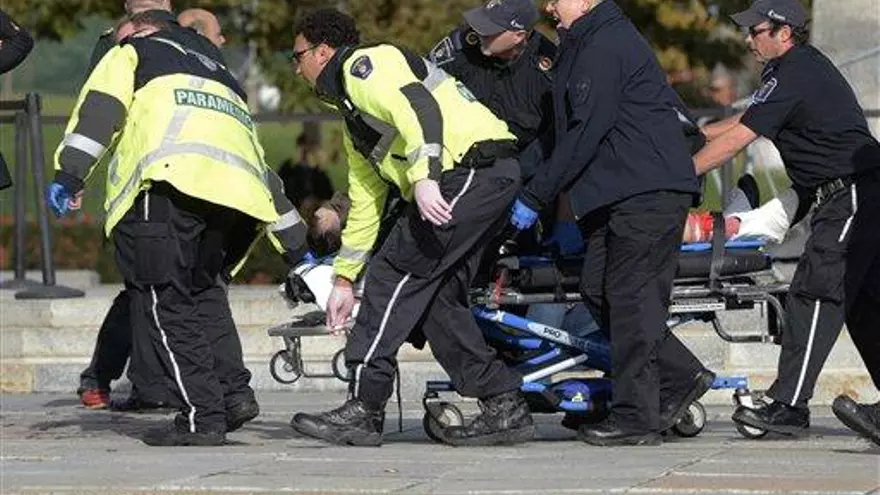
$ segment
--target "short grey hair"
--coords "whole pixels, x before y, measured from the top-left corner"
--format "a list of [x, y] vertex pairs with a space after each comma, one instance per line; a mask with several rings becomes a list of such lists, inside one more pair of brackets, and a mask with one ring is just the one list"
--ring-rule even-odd
[[134, 14], [150, 10], [164, 10], [171, 11], [171, 0], [125, 0], [124, 6], [127, 13], [130, 14]]

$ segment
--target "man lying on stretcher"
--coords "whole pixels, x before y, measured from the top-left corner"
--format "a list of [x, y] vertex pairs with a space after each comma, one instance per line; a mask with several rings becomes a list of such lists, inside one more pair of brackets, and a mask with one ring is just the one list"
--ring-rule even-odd
[[[751, 175], [746, 174], [739, 181], [737, 186], [731, 192], [731, 204], [724, 210], [725, 224], [725, 237], [729, 240], [755, 240], [770, 243], [781, 243], [790, 227], [805, 216], [807, 208], [801, 208], [801, 204], [808, 206], [813, 202], [791, 187], [758, 208], [758, 195], [757, 184]], [[341, 236], [350, 203], [344, 193], [339, 193], [316, 210], [309, 222], [309, 244], [317, 256], [322, 257], [335, 253], [341, 245]], [[559, 219], [553, 229], [553, 234], [545, 241], [545, 245], [555, 244], [561, 255], [579, 254], [583, 249], [583, 242], [573, 218], [561, 209], [558, 213]], [[682, 241], [684, 244], [706, 242], [712, 240], [713, 224], [712, 212], [694, 211], [688, 215]], [[398, 215], [400, 206], [392, 201], [386, 208], [386, 219]], [[380, 233], [378, 243], [384, 237]]]

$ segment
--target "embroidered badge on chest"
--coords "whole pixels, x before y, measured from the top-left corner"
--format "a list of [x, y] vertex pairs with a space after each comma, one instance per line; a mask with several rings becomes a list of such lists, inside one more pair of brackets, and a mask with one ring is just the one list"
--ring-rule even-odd
[[576, 104], [582, 104], [586, 102], [589, 96], [591, 88], [591, 80], [587, 78], [577, 82], [574, 88], [574, 100]]
[[753, 103], [761, 103], [765, 102], [775, 89], [778, 85], [778, 80], [774, 77], [766, 81], [760, 89], [755, 92], [752, 98]]
[[472, 46], [478, 45], [480, 42], [480, 38], [478, 34], [474, 31], [470, 31], [466, 34], [465, 39], [466, 43]]
[[362, 55], [355, 60], [351, 66], [350, 71], [351, 75], [361, 79], [367, 79], [373, 70], [373, 65], [368, 55]]

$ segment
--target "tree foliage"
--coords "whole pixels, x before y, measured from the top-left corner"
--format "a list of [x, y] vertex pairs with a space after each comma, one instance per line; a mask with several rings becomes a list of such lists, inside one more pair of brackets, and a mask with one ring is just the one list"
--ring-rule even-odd
[[[720, 62], [732, 67], [738, 66], [744, 53], [742, 39], [730, 26], [727, 15], [748, 6], [750, 0], [616, 0], [650, 42], [666, 71], [705, 70]], [[283, 90], [285, 108], [312, 109], [318, 107], [310, 93], [292, 72], [281, 52], [292, 48], [294, 27], [298, 18], [309, 9], [335, 4], [320, 0], [173, 0], [175, 8], [203, 7], [216, 12], [224, 23], [227, 37], [233, 42], [248, 44], [255, 49], [264, 72]], [[390, 40], [420, 52], [426, 51], [456, 25], [460, 23], [462, 11], [480, 4], [480, 0], [340, 0], [334, 3], [348, 10], [356, 19], [366, 41]], [[83, 20], [93, 13], [113, 18], [122, 15], [123, 0], [2, 0], [3, 8], [42, 38], [65, 39], [83, 28]]]

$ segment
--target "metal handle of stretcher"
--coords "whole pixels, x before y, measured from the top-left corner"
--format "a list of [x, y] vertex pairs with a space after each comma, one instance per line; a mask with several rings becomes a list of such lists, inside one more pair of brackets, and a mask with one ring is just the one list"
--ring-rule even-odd
[[[702, 298], [715, 298], [714, 305], [704, 303], [677, 313], [711, 314], [710, 320], [714, 330], [723, 340], [733, 343], [778, 343], [785, 326], [784, 307], [776, 294], [787, 293], [788, 284], [774, 284], [758, 288], [741, 285], [722, 286], [713, 288], [703, 287], [675, 287], [672, 294], [672, 301], [693, 301]], [[729, 333], [717, 317], [716, 311], [727, 309], [729, 304], [750, 304], [764, 301], [772, 308], [775, 319], [775, 331], [768, 320], [768, 327], [771, 331], [767, 333], [739, 335]], [[508, 289], [496, 293], [491, 286], [486, 292], [478, 291], [471, 294], [471, 302], [493, 308], [505, 305], [522, 305], [556, 303], [574, 303], [583, 301], [581, 294], [576, 292], [525, 294]], [[674, 304], [670, 309], [675, 313]]]

